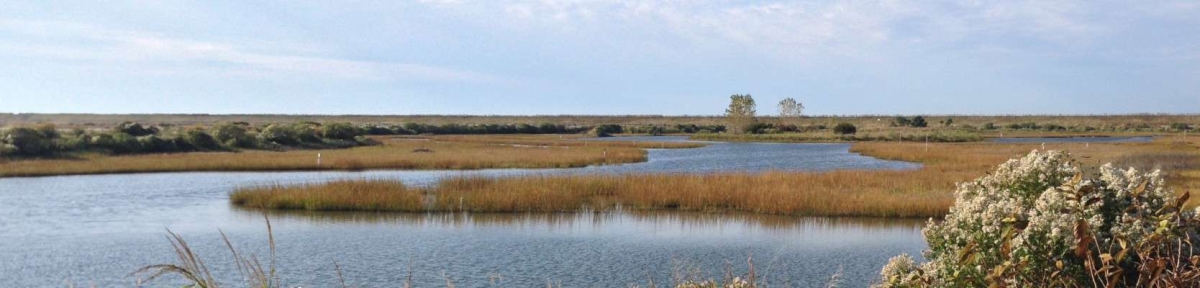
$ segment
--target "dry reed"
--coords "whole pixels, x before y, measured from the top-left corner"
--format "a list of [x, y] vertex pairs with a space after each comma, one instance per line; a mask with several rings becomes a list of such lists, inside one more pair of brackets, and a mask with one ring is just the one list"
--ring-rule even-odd
[[286, 186], [275, 185], [251, 188], [255, 193], [235, 193], [231, 195], [231, 203], [243, 207], [269, 209], [321, 210], [326, 211], [346, 210], [365, 211], [404, 211], [411, 212], [423, 210], [421, 190], [408, 188], [398, 181], [364, 181], [340, 180], [321, 184], [303, 184], [296, 186]]
[[[448, 178], [429, 188], [422, 188], [426, 203], [419, 211], [451, 212], [456, 211], [485, 212], [569, 212], [583, 209], [600, 210], [622, 209], [633, 210], [741, 211], [755, 213], [793, 215], [900, 217], [926, 217], [943, 215], [951, 204], [955, 183], [970, 180], [986, 173], [1002, 162], [1040, 148], [1040, 144], [959, 143], [955, 144], [891, 143], [856, 143], [851, 151], [879, 158], [923, 163], [922, 169], [894, 171], [773, 172], [758, 174], [707, 174], [697, 175], [675, 174], [551, 176], [528, 176], [505, 178]], [[1141, 155], [1198, 155], [1196, 137], [1182, 143], [1162, 139], [1149, 143], [1054, 143], [1046, 145], [1047, 149], [1066, 150], [1074, 154], [1085, 168]], [[1187, 191], [1197, 186], [1197, 165], [1191, 165], [1170, 181], [1178, 191]], [[292, 193], [340, 193], [339, 188], [317, 186], [277, 187], [272, 189], [300, 190]], [[235, 191], [234, 197], [253, 194], [270, 195], [262, 189], [248, 188]]]

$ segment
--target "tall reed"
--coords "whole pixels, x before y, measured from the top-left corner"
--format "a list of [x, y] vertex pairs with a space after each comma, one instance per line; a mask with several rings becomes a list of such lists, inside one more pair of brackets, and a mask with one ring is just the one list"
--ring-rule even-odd
[[[216, 288], [221, 286], [201, 257], [195, 252], [181, 236], [168, 229], [169, 240], [179, 263], [147, 265], [130, 274], [134, 276], [146, 275], [146, 278], [139, 278], [139, 286], [143, 282], [149, 282], [161, 277], [169, 275], [177, 275], [189, 284], [184, 287], [211, 288]], [[224, 232], [220, 233], [223, 241], [233, 257], [237, 271], [245, 282], [242, 287], [276, 288], [282, 287], [276, 269], [276, 254], [274, 236], [270, 220], [264, 216], [266, 222], [270, 255], [268, 264], [265, 268], [256, 255], [247, 255], [240, 252], [233, 246]]]

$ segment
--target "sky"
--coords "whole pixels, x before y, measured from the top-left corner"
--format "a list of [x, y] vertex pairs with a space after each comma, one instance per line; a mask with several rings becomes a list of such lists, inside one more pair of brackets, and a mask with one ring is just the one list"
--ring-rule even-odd
[[397, 114], [549, 115], [572, 114], [720, 115], [733, 94], [751, 94], [757, 101], [759, 114], [777, 114], [776, 103], [787, 96], [803, 102], [809, 115], [894, 114], [1059, 114], [1200, 113], [1200, 1], [961, 1], [843, 0], [821, 1], [477, 1], [455, 0], [389, 1], [0, 1], [0, 112], [29, 113]]

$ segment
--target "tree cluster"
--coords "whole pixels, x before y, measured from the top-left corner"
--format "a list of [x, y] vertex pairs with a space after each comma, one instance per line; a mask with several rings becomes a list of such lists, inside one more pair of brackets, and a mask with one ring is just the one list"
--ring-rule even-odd
[[739, 133], [747, 133], [753, 124], [757, 122], [756, 115], [756, 103], [750, 94], [735, 94], [730, 96], [730, 103], [725, 112], [728, 121], [731, 127], [735, 127]]

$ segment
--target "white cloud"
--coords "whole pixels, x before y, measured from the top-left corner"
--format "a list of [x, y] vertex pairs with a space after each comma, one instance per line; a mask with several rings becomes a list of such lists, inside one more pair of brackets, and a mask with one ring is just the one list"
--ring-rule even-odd
[[[469, 5], [437, 5], [442, 9], [475, 11], [464, 15], [492, 17], [481, 22], [487, 25], [507, 24], [509, 29], [535, 29], [549, 33], [604, 32], [610, 33], [643, 32], [616, 30], [631, 27], [646, 31], [662, 31], [692, 42], [679, 45], [736, 45], [777, 56], [799, 57], [828, 56], [872, 57], [882, 51], [913, 46], [976, 45], [967, 49], [995, 49], [991, 46], [1008, 46], [1002, 49], [1021, 51], [1025, 46], [1039, 43], [1062, 46], [1085, 46], [1119, 28], [1117, 21], [1153, 13], [1168, 13], [1159, 9], [1148, 9], [1134, 2], [1124, 12], [1120, 4], [1073, 0], [1059, 1], [1012, 0], [952, 1], [864, 0], [735, 2], [626, 0], [622, 1], [540, 0], [536, 1], [491, 1]], [[1172, 2], [1175, 9], [1195, 9], [1196, 5], [1185, 2]]]
[[70, 61], [84, 67], [102, 67], [106, 65], [117, 68], [157, 73], [185, 73], [197, 71], [206, 66], [216, 66], [225, 73], [240, 76], [271, 77], [289, 75], [313, 76], [344, 79], [375, 80], [459, 81], [499, 83], [512, 81], [500, 77], [446, 68], [414, 64], [350, 60], [310, 55], [320, 51], [310, 45], [297, 45], [257, 42], [246, 45], [175, 38], [144, 32], [117, 30], [77, 23], [0, 20], [0, 30], [27, 36], [25, 40], [0, 44], [0, 50], [7, 54], [49, 60]]

